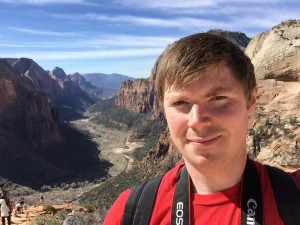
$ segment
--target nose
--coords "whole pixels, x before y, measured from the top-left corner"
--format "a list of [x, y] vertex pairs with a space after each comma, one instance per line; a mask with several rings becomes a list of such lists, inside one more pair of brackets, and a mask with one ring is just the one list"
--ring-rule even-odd
[[194, 104], [191, 109], [189, 115], [189, 117], [188, 126], [192, 128], [198, 128], [196, 127], [206, 126], [210, 124], [210, 119], [208, 111], [205, 106], [201, 106], [198, 104]]

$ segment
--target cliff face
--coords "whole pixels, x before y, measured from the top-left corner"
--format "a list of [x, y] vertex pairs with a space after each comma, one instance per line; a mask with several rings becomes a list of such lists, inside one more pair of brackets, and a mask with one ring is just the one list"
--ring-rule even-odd
[[52, 79], [51, 78], [48, 74], [48, 72], [46, 71], [35, 62], [31, 59], [25, 58], [15, 59], [9, 58], [11, 59], [6, 59], [13, 68], [22, 76], [26, 77], [30, 80], [31, 80], [35, 87], [39, 90], [44, 92], [50, 97], [53, 99], [58, 98], [61, 91], [61, 89], [57, 83], [57, 82]]
[[155, 98], [154, 82], [149, 80], [150, 79], [140, 79], [136, 80], [129, 80], [124, 82], [121, 86], [115, 100], [116, 105], [125, 107], [126, 108], [133, 111], [140, 113], [147, 113], [151, 112], [156, 109], [157, 109], [158, 103], [156, 97]]
[[73, 83], [80, 87], [81, 89], [90, 95], [93, 99], [97, 100], [102, 98], [103, 94], [103, 90], [93, 85], [90, 81], [86, 80], [86, 78], [78, 73], [73, 73], [75, 74], [68, 75], [68, 80], [71, 80], [72, 82]]
[[[250, 126], [257, 130], [261, 130], [268, 131], [267, 135], [273, 135], [269, 140], [268, 145], [263, 146], [257, 158], [266, 163], [277, 165], [283, 165], [295, 167], [299, 167], [300, 163], [300, 148], [297, 144], [300, 138], [300, 128], [299, 124], [300, 112], [300, 41], [300, 20], [291, 20], [282, 23], [274, 27], [267, 32], [255, 36], [250, 42], [245, 51], [254, 65], [259, 88], [259, 92], [257, 106], [257, 114], [252, 120]], [[272, 126], [273, 128], [269, 130], [266, 129]]]
[[269, 31], [256, 36], [252, 39], [247, 48], [246, 53], [250, 58], [255, 67], [255, 71], [260, 88], [260, 97], [258, 103], [263, 107], [265, 113], [273, 113], [280, 114], [283, 118], [293, 114], [299, 116], [300, 98], [299, 94], [300, 70], [300, 62], [299, 58], [300, 54], [300, 21], [294, 21], [287, 21], [274, 27]]
[[[52, 106], [51, 101], [44, 93], [38, 90], [27, 77], [21, 76], [4, 60], [0, 58], [0, 153], [1, 157], [0, 170], [0, 180], [4, 178], [14, 182], [30, 186], [34, 186], [55, 180], [75, 176], [78, 178], [80, 173], [89, 169], [97, 167], [99, 163], [97, 146], [90, 141], [86, 136], [73, 129], [66, 124], [59, 118], [57, 110]], [[101, 167], [109, 166], [104, 162]], [[98, 172], [101, 173], [102, 169], [98, 167]], [[102, 175], [106, 174], [104, 169]]]
[[[28, 140], [33, 142], [37, 146], [45, 146], [49, 143], [55, 141], [60, 141], [60, 129], [59, 131], [60, 122], [57, 114], [52, 106], [51, 106], [49, 98], [44, 94], [34, 89], [25, 78], [19, 76], [13, 72], [8, 64], [7, 64], [1, 59], [0, 64], [0, 119], [1, 128], [0, 126], [2, 140], [9, 142], [14, 142], [9, 138], [21, 135]], [[27, 87], [22, 84], [24, 83], [28, 83]]]
[[278, 81], [299, 81], [300, 75], [300, 63], [299, 59], [300, 51], [300, 35], [299, 31], [300, 27], [300, 20], [291, 20], [282, 23], [274, 27], [269, 31], [256, 36], [252, 39], [247, 48], [245, 52], [251, 59], [255, 67], [257, 79], [262, 80], [270, 79], [274, 79]]
[[50, 71], [46, 71], [35, 62], [31, 59], [25, 58], [16, 59], [12, 58], [8, 58], [4, 60], [6, 60], [20, 76], [24, 78], [28, 78], [32, 83], [35, 88], [40, 91], [45, 93], [51, 100], [54, 105], [58, 108], [59, 112], [63, 116], [65, 120], [71, 120], [78, 119], [83, 117], [82, 115], [87, 108], [96, 102], [95, 96], [91, 96], [83, 90], [80, 87], [76, 82], [72, 82], [71, 78], [66, 75], [63, 69], [57, 67]]

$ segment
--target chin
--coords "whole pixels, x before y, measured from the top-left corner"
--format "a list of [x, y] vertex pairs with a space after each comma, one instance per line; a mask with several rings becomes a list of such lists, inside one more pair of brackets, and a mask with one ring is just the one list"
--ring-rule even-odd
[[203, 167], [201, 166], [210, 167], [217, 167], [217, 165], [221, 165], [223, 161], [224, 161], [222, 156], [214, 154], [212, 154], [208, 152], [207, 152], [200, 155], [199, 154], [197, 155], [190, 156], [186, 158], [184, 158], [184, 161], [196, 167]]

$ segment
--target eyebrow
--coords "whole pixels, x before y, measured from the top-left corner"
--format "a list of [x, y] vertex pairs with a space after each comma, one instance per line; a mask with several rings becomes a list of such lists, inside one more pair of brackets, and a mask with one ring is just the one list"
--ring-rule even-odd
[[221, 86], [218, 86], [214, 87], [208, 91], [209, 92], [205, 95], [210, 96], [215, 95], [221, 93], [227, 93], [233, 91], [233, 90], [232, 86], [228, 87]]

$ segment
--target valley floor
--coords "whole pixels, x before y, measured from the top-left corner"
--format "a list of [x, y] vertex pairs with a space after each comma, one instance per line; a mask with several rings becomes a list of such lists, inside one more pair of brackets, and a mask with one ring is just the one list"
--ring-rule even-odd
[[[130, 142], [128, 139], [130, 134], [126, 131], [124, 131], [106, 127], [102, 125], [97, 125], [91, 122], [87, 119], [83, 119], [72, 122], [73, 125], [80, 130], [90, 133], [94, 141], [98, 144], [99, 152], [99, 157], [108, 161], [113, 164], [109, 171], [109, 176], [115, 176], [127, 169], [129, 169], [134, 161], [131, 155], [132, 151], [137, 148], [143, 146], [143, 142]], [[66, 206], [67, 203], [77, 204], [77, 199], [84, 193], [96, 187], [102, 183], [99, 180], [94, 182], [88, 182], [85, 186], [74, 188], [67, 188], [56, 187], [42, 193], [40, 192], [36, 192], [26, 187], [19, 187], [15, 190], [11, 191], [12, 199], [16, 202], [20, 197], [24, 197], [25, 201], [28, 205], [28, 211], [19, 217], [12, 217], [13, 224], [18, 224], [22, 225], [29, 224], [29, 220], [42, 213], [40, 206], [36, 208], [34, 205], [39, 202], [39, 197], [43, 194], [46, 204], [53, 205], [57, 205], [57, 207]]]

